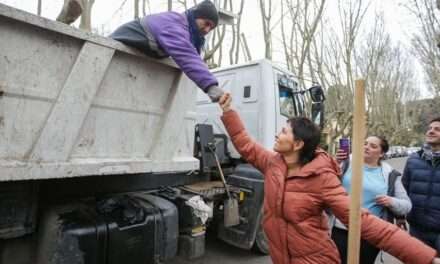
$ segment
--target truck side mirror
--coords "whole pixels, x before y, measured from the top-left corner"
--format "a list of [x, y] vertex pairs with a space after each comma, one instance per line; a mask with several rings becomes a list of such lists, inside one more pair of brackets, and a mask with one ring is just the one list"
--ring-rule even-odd
[[324, 106], [323, 102], [325, 101], [324, 91], [320, 85], [315, 85], [308, 89], [312, 102], [312, 118], [313, 122], [319, 126], [322, 129], [324, 125]]
[[321, 103], [326, 100], [325, 99], [324, 92], [321, 86], [320, 85], [316, 85], [309, 88], [309, 92], [313, 103]]
[[324, 104], [320, 102], [318, 103], [313, 103], [312, 106], [312, 121], [322, 129], [323, 129], [324, 125]]

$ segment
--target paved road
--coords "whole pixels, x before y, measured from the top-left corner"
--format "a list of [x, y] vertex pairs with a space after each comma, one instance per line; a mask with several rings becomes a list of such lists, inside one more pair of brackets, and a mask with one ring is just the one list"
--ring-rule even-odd
[[393, 166], [395, 169], [401, 172], [403, 172], [404, 166], [406, 162], [407, 158], [405, 157], [403, 158], [396, 158], [388, 160], [386, 160], [386, 162]]
[[[187, 261], [179, 259], [175, 259], [166, 263], [169, 264], [234, 264], [238, 263], [243, 264], [268, 264], [272, 263], [268, 256], [262, 256], [255, 253], [251, 251], [241, 250], [222, 242], [218, 240], [214, 237], [208, 237], [206, 244], [206, 255], [197, 260]], [[386, 161], [391, 164], [395, 168], [400, 171], [403, 171], [404, 163], [405, 165], [406, 158], [398, 158]], [[384, 264], [400, 264], [402, 263], [392, 257], [388, 255], [384, 254]], [[375, 263], [378, 264], [382, 262], [378, 261]]]
[[238, 248], [231, 246], [219, 240], [214, 237], [208, 237], [206, 241], [206, 252], [204, 256], [199, 259], [194, 260], [190, 261], [186, 261], [181, 259], [177, 259], [172, 261], [167, 262], [166, 264], [238, 264], [236, 263], [245, 264], [272, 264], [269, 256], [263, 256], [252, 251], [238, 249]]

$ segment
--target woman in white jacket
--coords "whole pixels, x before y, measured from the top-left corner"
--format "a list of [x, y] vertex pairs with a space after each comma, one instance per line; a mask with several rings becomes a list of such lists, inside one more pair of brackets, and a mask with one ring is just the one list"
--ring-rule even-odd
[[[388, 142], [385, 138], [378, 136], [370, 136], [365, 140], [364, 149], [364, 155], [362, 207], [369, 210], [373, 214], [386, 220], [393, 222], [395, 218], [404, 216], [410, 212], [412, 206], [409, 198], [403, 186], [401, 179], [401, 173], [395, 170], [388, 164], [382, 161], [383, 157], [389, 148]], [[338, 248], [341, 258], [341, 263], [346, 263], [347, 257], [347, 247], [348, 233], [347, 229], [337, 218], [335, 224], [332, 230], [332, 237]], [[351, 187], [352, 170], [348, 154], [343, 151], [339, 150], [336, 157], [342, 168], [342, 184], [349, 194]], [[380, 250], [367, 242], [362, 240], [361, 242], [360, 259], [360, 264], [373, 264]]]

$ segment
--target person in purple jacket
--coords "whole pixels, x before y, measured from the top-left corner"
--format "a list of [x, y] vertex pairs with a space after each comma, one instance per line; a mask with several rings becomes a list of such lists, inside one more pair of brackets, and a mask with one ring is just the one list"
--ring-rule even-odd
[[116, 29], [110, 36], [112, 38], [130, 46], [137, 48], [149, 56], [157, 58], [164, 58], [170, 56], [187, 76], [192, 80], [210, 97], [211, 101], [216, 102], [224, 93], [222, 89], [218, 87], [218, 82], [202, 59], [200, 54], [205, 42], [205, 36], [218, 25], [219, 18], [218, 11], [213, 3], [209, 0], [206, 0], [182, 13], [172, 12], [166, 12], [149, 15], [125, 24]]

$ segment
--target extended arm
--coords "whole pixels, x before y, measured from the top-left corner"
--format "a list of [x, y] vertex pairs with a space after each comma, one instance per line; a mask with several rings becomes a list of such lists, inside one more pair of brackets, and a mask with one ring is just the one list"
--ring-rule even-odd
[[[384, 250], [406, 263], [416, 263], [425, 264], [432, 263], [436, 254], [435, 250], [427, 246], [418, 240], [414, 238], [396, 226], [380, 219], [371, 214], [366, 210], [362, 210], [361, 221], [361, 232], [362, 238], [379, 248]], [[347, 225], [349, 216], [349, 198], [336, 175], [329, 173], [323, 176], [323, 185], [322, 196], [325, 206], [330, 207], [335, 215], [343, 224]]]
[[196, 83], [198, 87], [207, 92], [209, 87], [218, 85], [218, 81], [209, 70], [207, 66], [200, 56], [190, 40], [189, 33], [185, 27], [179, 19], [180, 14], [169, 13], [169, 14], [161, 16], [162, 25], [157, 25], [152, 22], [155, 30], [155, 37], [160, 46], [167, 54], [171, 56], [176, 63], [187, 76]]
[[258, 169], [263, 172], [267, 166], [270, 158], [276, 154], [271, 151], [267, 150], [250, 137], [245, 128], [237, 112], [236, 112], [230, 108], [231, 101], [231, 97], [229, 93], [225, 93], [221, 98], [219, 103], [222, 108], [223, 112], [222, 120], [229, 135], [235, 147], [242, 157]]

